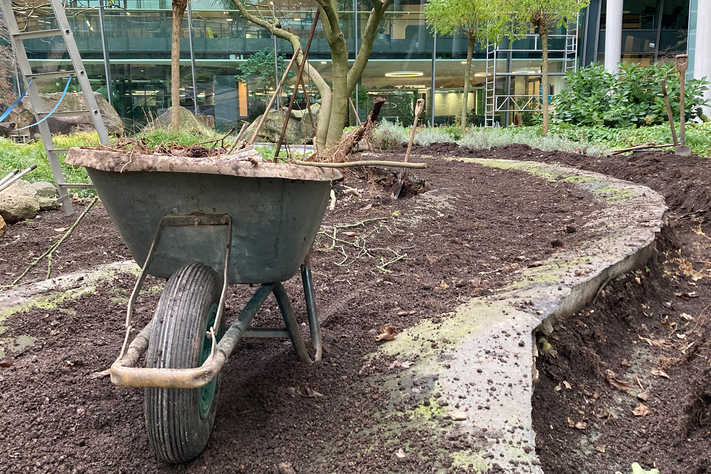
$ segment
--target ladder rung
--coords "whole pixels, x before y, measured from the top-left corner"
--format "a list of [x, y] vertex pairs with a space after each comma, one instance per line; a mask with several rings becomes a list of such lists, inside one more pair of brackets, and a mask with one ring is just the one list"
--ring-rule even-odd
[[59, 183], [58, 186], [64, 188], [72, 188], [81, 189], [94, 188], [93, 184], [79, 183]]
[[62, 30], [58, 29], [53, 29], [49, 30], [42, 30], [23, 32], [12, 34], [12, 36], [21, 40], [47, 37], [54, 36], [58, 36], [62, 35]]
[[57, 71], [53, 72], [35, 73], [25, 76], [29, 79], [34, 78], [46, 78], [67, 77], [70, 75], [74, 75], [75, 71], [71, 70], [69, 71]]
[[[91, 112], [88, 110], [82, 110], [78, 111], [56, 111], [51, 115], [54, 116], [78, 116], [91, 115]], [[45, 112], [44, 113], [40, 113], [37, 115], [41, 116], [45, 116], [49, 114]]]
[[60, 154], [62, 153], [66, 154], [69, 150], [69, 148], [48, 148], [46, 151], [49, 153], [53, 152], [54, 153]]

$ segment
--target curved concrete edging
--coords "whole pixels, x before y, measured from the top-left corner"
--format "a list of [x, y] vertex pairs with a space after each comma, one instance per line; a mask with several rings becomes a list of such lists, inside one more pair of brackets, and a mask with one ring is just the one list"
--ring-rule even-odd
[[[446, 472], [453, 468], [466, 468], [473, 472], [543, 473], [535, 451], [535, 434], [532, 427], [532, 374], [535, 370], [536, 345], [533, 338], [537, 328], [549, 334], [554, 321], [572, 314], [588, 303], [609, 280], [644, 264], [652, 254], [655, 237], [664, 223], [665, 203], [662, 196], [648, 188], [595, 173], [537, 163], [478, 159], [463, 160], [487, 166], [525, 171], [552, 181], [568, 181], [591, 191], [609, 204], [589, 225], [605, 231], [600, 239], [581, 243], [574, 248], [556, 254], [540, 265], [523, 271], [523, 278], [490, 296], [475, 298], [460, 306], [448, 317], [436, 322], [427, 320], [399, 334], [395, 340], [382, 345], [375, 357], [381, 354], [394, 356], [405, 370], [384, 375], [380, 385], [391, 389], [389, 409], [380, 416], [398, 420], [398, 430], [409, 426], [429, 432], [434, 439], [444, 440], [445, 450], [454, 462], [452, 466], [443, 465], [438, 472]], [[451, 422], [453, 410], [463, 413], [467, 419]], [[386, 421], [383, 428], [397, 438], [397, 429], [388, 429]], [[404, 409], [413, 399], [418, 406]]]

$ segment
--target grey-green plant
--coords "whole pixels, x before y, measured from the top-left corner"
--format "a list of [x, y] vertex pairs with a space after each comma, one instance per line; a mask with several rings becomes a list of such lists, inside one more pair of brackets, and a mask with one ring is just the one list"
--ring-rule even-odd
[[[656, 63], [645, 67], [635, 64], [621, 64], [617, 75], [610, 74], [601, 64], [592, 64], [575, 72], [569, 72], [565, 77], [566, 88], [554, 97], [554, 109], [551, 119], [553, 123], [611, 127], [616, 128], [641, 127], [668, 123], [667, 113], [661, 85], [662, 79], [666, 82], [673, 117], [679, 118], [680, 112], [680, 79], [673, 63]], [[704, 78], [687, 81], [685, 88], [685, 117], [690, 121], [701, 118], [703, 106], [709, 105], [709, 100], [704, 98], [704, 92], [709, 88], [709, 81]]]

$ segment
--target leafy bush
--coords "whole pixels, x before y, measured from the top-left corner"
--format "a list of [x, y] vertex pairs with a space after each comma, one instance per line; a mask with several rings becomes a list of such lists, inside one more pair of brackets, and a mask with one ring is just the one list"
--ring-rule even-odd
[[[592, 64], [575, 72], [569, 72], [566, 76], [566, 89], [555, 96], [552, 122], [561, 123], [604, 126], [613, 128], [638, 127], [662, 124], [668, 119], [660, 81], [665, 78], [673, 115], [679, 117], [680, 82], [673, 63], [656, 63], [645, 68], [635, 64], [622, 64], [618, 76], [611, 75], [601, 64]], [[703, 92], [708, 89], [709, 82], [705, 78], [700, 80], [690, 80], [685, 85], [685, 115], [687, 120], [692, 120], [702, 115], [701, 106], [709, 105], [709, 101], [703, 98]]]

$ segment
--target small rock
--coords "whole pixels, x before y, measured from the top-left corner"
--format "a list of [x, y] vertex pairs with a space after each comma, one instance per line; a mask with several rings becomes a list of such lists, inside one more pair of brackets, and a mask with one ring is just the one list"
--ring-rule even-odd
[[576, 232], [577, 230], [574, 226], [570, 225], [566, 225], [565, 227], [565, 231], [567, 234], [571, 234]]
[[293, 468], [291, 464], [292, 463], [283, 462], [278, 464], [278, 470], [279, 474], [296, 474], [296, 472]]
[[40, 205], [36, 195], [36, 191], [32, 184], [23, 180], [18, 180], [8, 188], [0, 192], [0, 216], [8, 223], [14, 223], [23, 220], [35, 218], [40, 209]]
[[47, 210], [56, 209], [60, 207], [59, 203], [57, 201], [57, 190], [54, 185], [48, 182], [38, 182], [31, 184], [36, 191], [36, 196], [40, 206], [40, 210]]

